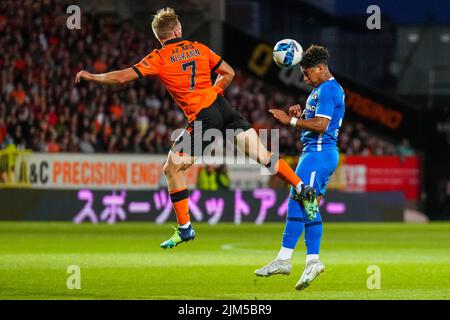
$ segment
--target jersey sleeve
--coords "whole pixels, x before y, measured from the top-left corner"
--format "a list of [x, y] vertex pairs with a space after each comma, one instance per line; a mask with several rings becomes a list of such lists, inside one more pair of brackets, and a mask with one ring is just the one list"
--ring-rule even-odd
[[158, 75], [161, 63], [160, 57], [156, 51], [153, 51], [153, 52], [149, 54], [145, 57], [138, 63], [133, 66], [132, 65], [133, 70], [137, 73], [140, 78], [154, 76]]
[[316, 110], [315, 115], [317, 117], [323, 117], [329, 119], [330, 121], [334, 110], [334, 94], [332, 89], [328, 87], [324, 87], [326, 88], [321, 88], [318, 93], [318, 101]]
[[222, 57], [217, 54], [208, 47], [202, 44], [198, 43], [197, 43], [200, 47], [203, 53], [208, 57], [209, 63], [210, 68], [213, 72], [219, 67], [223, 60]]

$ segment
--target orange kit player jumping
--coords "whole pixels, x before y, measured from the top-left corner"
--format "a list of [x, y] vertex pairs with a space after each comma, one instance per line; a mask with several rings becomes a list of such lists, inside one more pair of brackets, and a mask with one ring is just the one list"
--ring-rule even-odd
[[[174, 247], [180, 243], [194, 239], [195, 233], [190, 221], [188, 205], [188, 192], [185, 176], [186, 171], [212, 141], [203, 141], [203, 133], [209, 129], [218, 129], [223, 133], [226, 129], [241, 130], [234, 138], [234, 142], [245, 155], [265, 166], [272, 172], [289, 183], [296, 189], [295, 200], [307, 207], [316, 210], [317, 202], [314, 189], [304, 184], [287, 163], [264, 147], [256, 132], [242, 115], [230, 105], [223, 95], [224, 90], [229, 86], [235, 74], [233, 69], [219, 56], [203, 44], [182, 39], [182, 27], [174, 10], [169, 7], [158, 11], [152, 20], [152, 29], [163, 48], [154, 50], [135, 65], [127, 69], [100, 74], [92, 74], [84, 70], [80, 71], [76, 76], [75, 82], [78, 83], [83, 80], [110, 85], [127, 83], [138, 78], [153, 77], [160, 79], [188, 120], [188, 126], [181, 136], [177, 139], [169, 152], [163, 171], [167, 180], [169, 193], [178, 222], [178, 228], [172, 237], [159, 245], [164, 249]], [[211, 70], [219, 75], [213, 85], [211, 78]], [[200, 130], [195, 124], [201, 122]]]

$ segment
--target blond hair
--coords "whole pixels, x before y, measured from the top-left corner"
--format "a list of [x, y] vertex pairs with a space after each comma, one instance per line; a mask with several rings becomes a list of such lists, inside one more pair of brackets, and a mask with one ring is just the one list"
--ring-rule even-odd
[[157, 11], [153, 17], [152, 24], [152, 29], [155, 35], [159, 39], [165, 39], [171, 37], [173, 29], [179, 24], [178, 16], [175, 12], [175, 10], [169, 7], [167, 7]]

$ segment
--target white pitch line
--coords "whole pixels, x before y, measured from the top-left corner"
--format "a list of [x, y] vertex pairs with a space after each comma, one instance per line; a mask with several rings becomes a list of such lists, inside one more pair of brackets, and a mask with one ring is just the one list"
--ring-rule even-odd
[[243, 248], [237, 247], [242, 245], [246, 246], [246, 245], [250, 246], [254, 246], [256, 244], [252, 243], [242, 243], [240, 244], [225, 244], [221, 245], [221, 249], [224, 250], [242, 251], [249, 252], [259, 253], [264, 252], [275, 252], [274, 250], [264, 249], [257, 249], [247, 248]]

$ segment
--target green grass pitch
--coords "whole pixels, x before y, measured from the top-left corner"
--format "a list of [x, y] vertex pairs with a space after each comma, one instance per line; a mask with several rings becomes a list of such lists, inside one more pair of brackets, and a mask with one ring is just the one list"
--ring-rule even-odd
[[[113, 225], [75, 225], [71, 223], [17, 222], [1, 222], [0, 227], [0, 299], [227, 299], [275, 300], [280, 299], [450, 299], [450, 223], [433, 223], [422, 225], [391, 223], [324, 223], [324, 235], [321, 251], [321, 259], [326, 265], [325, 273], [319, 276], [310, 287], [303, 291], [297, 291], [293, 288], [303, 270], [305, 257], [303, 237], [299, 241], [293, 260], [293, 267], [291, 276], [255, 277], [253, 271], [272, 260], [278, 252], [284, 226], [281, 222], [261, 225], [248, 224], [236, 225], [222, 223], [218, 225], [195, 224], [197, 238], [192, 242], [184, 243], [173, 249], [163, 251], [158, 245], [173, 233], [169, 225], [157, 225], [150, 223], [124, 223]], [[79, 265], [81, 272], [81, 288], [70, 290], [66, 285], [68, 265]], [[369, 290], [366, 281], [371, 275], [367, 270], [373, 264], [380, 268], [381, 288]]]

